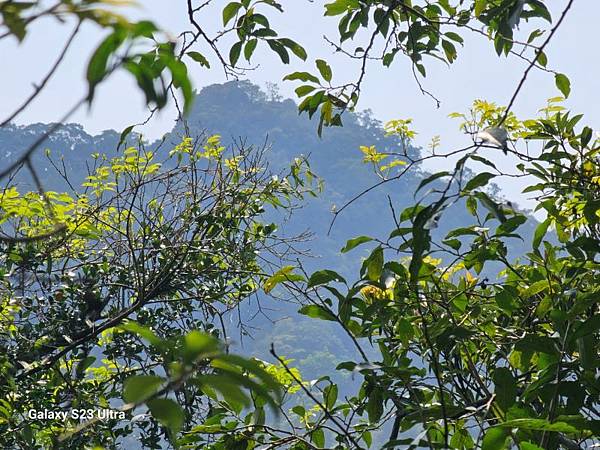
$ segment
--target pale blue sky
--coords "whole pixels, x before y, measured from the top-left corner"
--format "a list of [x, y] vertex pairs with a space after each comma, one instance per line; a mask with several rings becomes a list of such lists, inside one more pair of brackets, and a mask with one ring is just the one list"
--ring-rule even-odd
[[[490, 44], [478, 35], [467, 39], [457, 61], [449, 68], [434, 61], [429, 64], [424, 86], [442, 101], [441, 107], [437, 110], [433, 101], [421, 94], [413, 79], [409, 64], [401, 58], [388, 70], [376, 63], [370, 64], [360, 106], [371, 109], [379, 120], [413, 117], [415, 128], [419, 133], [415, 143], [425, 147], [433, 135], [440, 135], [444, 151], [469, 144], [469, 138], [458, 130], [456, 121], [447, 118], [449, 112], [466, 110], [473, 99], [483, 98], [503, 104], [508, 101], [526, 65], [517, 58], [497, 58]], [[575, 2], [569, 15], [547, 50], [551, 67], [568, 75], [572, 81], [573, 91], [566, 105], [585, 114], [587, 123], [596, 124], [600, 121], [600, 109], [597, 94], [600, 83], [600, 65], [595, 46], [596, 36], [595, 23], [600, 11], [600, 1], [580, 0]], [[263, 86], [267, 82], [279, 83], [284, 96], [293, 97], [294, 83], [280, 83], [284, 75], [294, 70], [313, 70], [311, 60], [320, 57], [331, 60], [335, 75], [343, 79], [352, 79], [358, 68], [345, 57], [333, 54], [333, 50], [322, 38], [323, 33], [335, 38], [336, 19], [322, 17], [322, 2], [304, 0], [282, 1], [286, 14], [271, 13], [273, 28], [303, 44], [310, 55], [306, 63], [295, 59], [290, 66], [282, 66], [277, 56], [267, 52], [258, 52], [259, 69], [249, 73], [247, 78]], [[2, 68], [0, 72], [0, 117], [5, 116], [31, 91], [31, 84], [39, 80], [53, 61], [70, 29], [51, 20], [36, 25], [21, 46], [13, 40], [0, 41]], [[69, 106], [85, 93], [84, 73], [89, 54], [103, 36], [94, 26], [86, 26], [69, 53], [66, 63], [37, 101], [18, 119], [16, 123], [47, 122], [57, 120]], [[128, 75], [118, 73], [101, 87], [91, 110], [84, 108], [71, 119], [82, 124], [91, 133], [110, 128], [119, 130], [146, 117], [142, 99]], [[141, 7], [131, 13], [137, 17], [150, 18], [174, 34], [186, 27], [185, 1], [150, 0], [141, 2]], [[552, 74], [532, 72], [514, 108], [519, 115], [526, 117], [544, 105], [546, 98], [557, 95]], [[210, 57], [214, 69], [193, 68], [191, 74], [197, 89], [208, 84], [226, 81], [215, 58]], [[142, 130], [151, 139], [171, 129], [175, 115], [172, 108], [167, 108]], [[519, 185], [499, 182], [508, 197], [524, 199], [519, 194]], [[566, 0], [556, 0], [550, 3], [555, 20], [565, 4]], [[511, 167], [515, 164], [511, 158], [498, 155], [501, 167]], [[209, 18], [220, 22], [220, 14], [211, 14]]]

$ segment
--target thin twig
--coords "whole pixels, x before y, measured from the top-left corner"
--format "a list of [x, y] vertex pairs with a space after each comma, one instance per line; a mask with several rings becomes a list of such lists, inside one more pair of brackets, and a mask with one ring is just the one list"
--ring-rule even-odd
[[536, 55], [525, 70], [521, 79], [518, 84], [498, 125], [502, 125], [508, 116], [510, 111], [526, 80], [530, 71], [535, 67], [538, 60], [544, 49], [549, 43], [560, 26], [575, 0], [570, 0], [561, 15], [557, 23], [551, 30], [548, 36], [539, 48]]
[[83, 22], [79, 21], [73, 32], [69, 37], [57, 59], [46, 75], [39, 84], [35, 84], [35, 89], [29, 97], [8, 117], [0, 124], [0, 128], [3, 127], [13, 120], [28, 107], [31, 102], [38, 96], [55, 73], [62, 62], [67, 52], [79, 31], [82, 23]]

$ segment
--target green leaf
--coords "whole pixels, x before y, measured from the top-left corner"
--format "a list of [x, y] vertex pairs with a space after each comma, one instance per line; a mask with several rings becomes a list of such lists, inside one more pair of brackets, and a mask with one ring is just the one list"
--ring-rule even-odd
[[126, 32], [121, 28], [116, 28], [115, 31], [105, 38], [93, 53], [87, 67], [86, 77], [88, 82], [88, 100], [90, 104], [94, 96], [96, 86], [102, 81], [107, 74], [107, 67], [109, 58], [120, 46], [124, 41], [126, 37]]
[[532, 443], [528, 442], [520, 442], [519, 445], [520, 450], [543, 450], [542, 448]]
[[469, 196], [466, 200], [465, 204], [468, 212], [473, 216], [476, 217], [477, 215], [477, 201], [475, 197]]
[[263, 14], [253, 13], [249, 18], [250, 20], [256, 24], [262, 25], [265, 29], [270, 29], [270, 24], [266, 16], [262, 15]]
[[517, 428], [526, 430], [541, 431], [548, 431], [566, 433], [575, 433], [581, 430], [570, 424], [563, 422], [550, 422], [544, 419], [526, 418], [522, 418], [511, 420], [498, 424], [497, 427], [508, 428]]
[[196, 330], [187, 333], [184, 339], [184, 348], [187, 360], [192, 361], [197, 359], [199, 355], [215, 352], [219, 349], [219, 343], [215, 338], [207, 334]]
[[531, 9], [530, 15], [533, 17], [540, 17], [551, 23], [552, 19], [550, 11], [547, 9], [546, 5], [539, 0], [530, 0], [529, 4]]
[[305, 414], [306, 414], [306, 410], [303, 406], [299, 405], [297, 405], [293, 407], [292, 406], [291, 411], [302, 418], [304, 418]]
[[377, 282], [380, 278], [382, 273], [384, 261], [384, 256], [382, 246], [376, 247], [370, 255], [365, 262], [367, 270], [367, 276], [369, 280]]
[[548, 62], [547, 56], [546, 55], [543, 51], [539, 51], [537, 55], [537, 61], [541, 66], [546, 67]]
[[160, 348], [163, 344], [163, 340], [161, 339], [148, 328], [143, 326], [136, 322], [132, 321], [128, 321], [118, 327], [119, 329], [133, 333], [138, 335], [146, 340], [151, 344], [155, 346]]
[[502, 222], [506, 222], [506, 217], [500, 206], [485, 193], [481, 191], [479, 191], [474, 194], [480, 201], [483, 206], [487, 209], [495, 216], [498, 221]]
[[484, 186], [488, 183], [490, 179], [494, 178], [497, 175], [487, 172], [483, 172], [478, 174], [470, 180], [469, 180], [465, 186], [464, 191], [468, 192], [480, 187]]
[[247, 61], [250, 61], [251, 57], [253, 53], [256, 48], [258, 41], [257, 39], [251, 39], [245, 44], [244, 49], [244, 56]]
[[194, 61], [198, 62], [202, 66], [207, 68], [211, 68], [209, 62], [204, 55], [196, 51], [191, 51], [186, 53], [186, 55], [193, 59]]
[[290, 81], [299, 80], [305, 82], [309, 82], [319, 83], [319, 79], [315, 76], [307, 72], [293, 72], [293, 73], [286, 75], [283, 79], [283, 81]]
[[239, 41], [234, 44], [231, 46], [229, 54], [229, 58], [231, 66], [235, 66], [239, 58], [241, 52], [243, 41]]
[[290, 281], [305, 281], [305, 278], [301, 275], [292, 273], [295, 268], [296, 267], [287, 265], [283, 267], [265, 281], [263, 289], [266, 294], [270, 293], [274, 287], [283, 282]]
[[223, 24], [225, 27], [229, 21], [234, 17], [242, 6], [242, 4], [238, 2], [230, 2], [230, 3], [226, 5], [222, 12]]
[[296, 96], [297, 94], [298, 98], [303, 97], [307, 95], [316, 89], [316, 87], [309, 85], [302, 85], [295, 89]]
[[127, 127], [121, 132], [119, 141], [117, 147], [117, 151], [120, 149], [121, 145], [125, 142], [127, 137], [131, 132], [134, 129], [135, 125], [132, 125]]
[[586, 147], [589, 143], [591, 140], [593, 136], [593, 130], [589, 127], [585, 126], [583, 129], [580, 136], [581, 146], [582, 147]]
[[561, 92], [564, 96], [567, 99], [569, 95], [571, 90], [571, 86], [569, 78], [566, 75], [559, 73], [555, 75], [555, 83], [557, 87]]
[[515, 216], [508, 219], [498, 227], [497, 232], [506, 234], [511, 233], [521, 226], [521, 225], [527, 221], [527, 217], [520, 214]]
[[344, 278], [336, 272], [331, 270], [322, 270], [313, 273], [309, 278], [308, 287], [310, 288], [319, 285], [326, 284], [333, 281], [337, 282], [341, 282], [345, 283], [346, 282]]
[[505, 442], [508, 435], [508, 430], [496, 427], [491, 427], [486, 433], [483, 439], [482, 444], [481, 450], [506, 450]]
[[[134, 76], [139, 87], [145, 94], [146, 101], [148, 104], [155, 103], [159, 109], [165, 106], [167, 101], [166, 91], [155, 83], [157, 77], [156, 74], [156, 70], [148, 64], [137, 64], [131, 61], [127, 62], [122, 66]], [[161, 78], [159, 74], [158, 78]]]
[[519, 308], [514, 296], [506, 289], [503, 289], [495, 294], [495, 301], [498, 306], [506, 315], [510, 317], [514, 311], [515, 311]]
[[364, 431], [361, 436], [363, 441], [364, 441], [367, 446], [367, 448], [370, 448], [372, 444], [372, 435], [370, 431]]
[[489, 160], [478, 155], [471, 155], [470, 157], [471, 159], [479, 162], [495, 169], [496, 169], [496, 166], [490, 161]]
[[474, 14], [477, 18], [484, 11], [487, 5], [488, 1], [489, 0], [475, 0]]
[[379, 8], [374, 10], [374, 20], [380, 33], [381, 33], [383, 37], [387, 37], [389, 31], [390, 19], [390, 15], [386, 13], [386, 12], [383, 8]]
[[182, 427], [185, 420], [185, 415], [180, 405], [170, 399], [164, 399], [154, 399], [148, 402], [147, 403], [151, 413], [155, 418], [171, 431], [173, 437], [177, 434]]
[[274, 37], [276, 37], [278, 33], [271, 29], [267, 28], [262, 28], [252, 32], [252, 36], [259, 38]]
[[464, 42], [463, 38], [459, 35], [457, 33], [451, 32], [446, 32], [444, 35], [450, 39], [461, 44]]
[[[243, 385], [234, 379], [235, 374], [229, 373], [223, 373], [219, 374], [212, 374], [199, 376], [195, 379], [203, 391], [207, 388], [220, 392], [227, 404], [238, 411], [250, 405], [250, 400], [246, 392], [242, 389]], [[239, 376], [243, 378], [243, 374]]]
[[552, 338], [532, 333], [528, 333], [516, 343], [514, 347], [516, 351], [544, 353], [552, 355], [557, 353], [556, 342]]
[[598, 351], [597, 347], [598, 340], [592, 335], [588, 334], [576, 340], [579, 357], [579, 363], [583, 369], [591, 371], [596, 369], [598, 363], [597, 359]]
[[266, 41], [269, 46], [272, 50], [278, 54], [281, 60], [284, 64], [288, 64], [290, 61], [289, 55], [283, 44], [278, 40], [276, 39], [270, 39]]
[[345, 246], [341, 249], [341, 253], [346, 253], [358, 246], [364, 243], [369, 242], [373, 240], [371, 237], [365, 236], [359, 236], [354, 238], [347, 241]]
[[383, 58], [382, 62], [385, 67], [390, 67], [394, 59], [397, 52], [397, 50], [395, 49], [391, 51], [386, 53], [383, 57]]
[[330, 82], [332, 78], [332, 72], [331, 68], [327, 62], [321, 59], [317, 59], [316, 61], [316, 65], [322, 77], [325, 81]]
[[126, 379], [124, 383], [123, 398], [125, 402], [139, 404], [156, 393], [165, 381], [162, 377], [150, 375], [140, 375], [138, 376], [133, 376]]
[[264, 369], [259, 361], [252, 359], [248, 359], [238, 355], [226, 354], [218, 357], [213, 361], [221, 361], [241, 367], [249, 374], [260, 379], [266, 388], [276, 391], [280, 388], [280, 385], [274, 377]]
[[416, 191], [415, 190], [415, 194], [421, 189], [428, 184], [440, 178], [451, 175], [451, 173], [447, 171], [441, 171], [443, 172], [438, 172], [432, 175], [431, 175], [420, 182]]
[[142, 20], [142, 21], [132, 24], [134, 26], [129, 28], [130, 35], [133, 37], [144, 37], [150, 39], [154, 39], [154, 33], [158, 31], [158, 29], [154, 23], [150, 21], [146, 20]]
[[457, 56], [457, 52], [455, 47], [451, 42], [446, 40], [442, 40], [442, 47], [446, 56], [448, 62], [450, 63], [454, 62]]
[[600, 315], [594, 315], [579, 325], [575, 330], [570, 338], [572, 341], [591, 334], [597, 332], [600, 328]]
[[542, 240], [546, 234], [548, 229], [551, 222], [551, 218], [547, 218], [547, 219], [540, 223], [536, 228], [534, 233], [534, 237], [532, 242], [532, 246], [535, 251], [540, 245]]
[[[419, 211], [414, 220], [413, 225], [412, 256], [409, 265], [409, 270], [410, 278], [413, 283], [417, 281], [420, 269], [423, 264], [423, 254], [430, 248], [431, 238], [429, 231], [425, 229], [426, 223], [436, 214], [438, 214], [438, 209], [431, 205]], [[440, 201], [444, 200], [443, 196]]]
[[345, 13], [350, 10], [358, 7], [359, 5], [358, 1], [354, 0], [337, 0], [333, 2], [325, 5], [325, 16], [334, 16], [339, 15]]
[[329, 124], [331, 121], [333, 106], [331, 102], [332, 101], [326, 101], [322, 104], [321, 108], [320, 121], [318, 129], [318, 136], [320, 137], [321, 136], [323, 124]]
[[94, 356], [88, 356], [80, 361], [77, 366], [76, 371], [76, 372], [78, 376], [82, 376], [87, 368], [88, 368], [96, 361], [96, 357]]
[[376, 388], [370, 393], [366, 408], [368, 414], [369, 422], [373, 424], [377, 422], [381, 417], [383, 413], [384, 409], [383, 404], [383, 398], [381, 389]]
[[407, 346], [410, 339], [414, 337], [415, 333], [413, 324], [405, 318], [401, 318], [396, 325], [396, 332], [401, 341]]
[[528, 287], [522, 294], [523, 298], [529, 298], [542, 292], [548, 288], [549, 286], [548, 280], [542, 280], [535, 282]]
[[444, 244], [450, 247], [455, 250], [459, 250], [462, 244], [460, 240], [456, 239], [448, 239], [442, 241], [443, 243]]
[[515, 403], [517, 394], [517, 382], [511, 372], [507, 367], [497, 367], [493, 374], [493, 379], [495, 387], [494, 391], [496, 396], [496, 402], [501, 409], [505, 411]]
[[307, 56], [307, 54], [304, 48], [293, 40], [286, 38], [282, 38], [278, 40], [281, 44], [288, 48], [299, 58], [303, 60], [306, 60]]
[[336, 384], [331, 384], [324, 388], [323, 394], [325, 405], [328, 410], [332, 410], [335, 406], [338, 396], [338, 388]]
[[181, 61], [175, 58], [168, 58], [167, 65], [172, 77], [173, 85], [181, 90], [184, 100], [184, 113], [189, 112], [194, 98], [193, 93], [192, 86], [187, 73], [187, 66]]
[[35, 2], [25, 2], [5, 1], [1, 6], [0, 12], [2, 15], [3, 25], [7, 27], [11, 34], [15, 36], [19, 42], [22, 42], [25, 37], [27, 31], [26, 27], [28, 22], [21, 15], [22, 11], [36, 4]]
[[447, 239], [460, 236], [468, 235], [472, 235], [476, 236], [479, 234], [475, 229], [474, 231], [473, 226], [469, 227], [465, 227], [459, 228], [452, 230], [447, 234], [446, 239]]
[[317, 448], [323, 448], [325, 445], [325, 434], [323, 429], [321, 428], [317, 428], [315, 429], [310, 434], [310, 438]]
[[329, 321], [336, 321], [335, 316], [329, 311], [323, 307], [319, 305], [306, 305], [300, 308], [298, 312], [303, 315], [313, 318]]
[[542, 36], [544, 32], [543, 31], [539, 29], [534, 29], [530, 34], [527, 40], [527, 43], [530, 44], [536, 39], [541, 36]]
[[474, 449], [475, 445], [471, 436], [467, 430], [463, 428], [459, 428], [457, 427], [451, 439], [450, 444], [450, 448], [455, 449]]

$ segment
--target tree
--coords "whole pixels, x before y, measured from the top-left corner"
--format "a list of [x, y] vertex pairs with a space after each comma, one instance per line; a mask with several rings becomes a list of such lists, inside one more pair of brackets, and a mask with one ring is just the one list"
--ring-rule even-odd
[[[475, 145], [459, 159], [453, 171], [436, 173], [420, 184], [435, 186], [429, 195], [421, 195], [417, 204], [399, 213], [398, 226], [385, 240], [363, 236], [350, 240], [342, 252], [370, 242], [377, 242], [369, 257], [364, 260], [357, 282], [349, 283], [331, 269], [315, 272], [303, 284], [294, 285], [311, 303], [299, 311], [313, 318], [337, 322], [356, 342], [357, 359], [341, 363], [337, 369], [360, 374], [364, 382], [356, 395], [343, 402], [326, 402], [332, 386], [323, 391], [325, 408], [313, 423], [317, 424], [346, 420], [336, 428], [337, 440], [346, 443], [351, 436], [369, 446], [372, 431], [382, 432], [388, 422], [386, 446], [435, 448], [486, 449], [586, 448], [597, 443], [599, 399], [596, 378], [598, 348], [597, 261], [597, 155], [600, 143], [588, 126], [577, 127], [582, 116], [574, 116], [553, 102], [545, 117], [522, 122], [508, 114], [513, 139], [531, 143], [542, 142], [541, 155], [533, 157], [520, 153], [519, 172], [535, 179], [525, 191], [538, 193], [539, 209], [546, 211], [547, 219], [538, 225], [530, 252], [515, 260], [507, 255], [507, 240], [520, 238], [518, 230], [530, 218], [490, 197], [482, 188], [493, 178], [505, 176], [492, 162], [479, 156]], [[473, 225], [450, 231], [440, 243], [432, 239], [431, 230], [449, 205], [460, 199], [466, 200], [466, 208], [473, 217]], [[468, 116], [474, 118], [464, 125], [482, 127], [506, 113], [504, 109], [479, 101]], [[470, 159], [490, 166], [494, 172], [483, 172], [465, 180], [461, 170]], [[372, 345], [379, 350], [375, 358], [364, 348]], [[552, 229], [556, 230], [558, 241], [547, 234]], [[492, 262], [500, 263], [500, 269], [488, 269]], [[391, 273], [394, 282], [384, 283]]]
[[[244, 388], [251, 388], [256, 404], [274, 406], [280, 387], [271, 374], [272, 365], [231, 355], [217, 339], [228, 337], [221, 316], [255, 293], [264, 277], [263, 269], [291, 250], [289, 242], [276, 236], [276, 225], [260, 221], [265, 208], [287, 208], [311, 186], [304, 184], [305, 163], [297, 161], [288, 175], [273, 177], [261, 168], [262, 151], [244, 148], [227, 151], [213, 135], [202, 142], [186, 138], [161, 161], [156, 153], [132, 147], [113, 159], [96, 154], [95, 166], [81, 189], [71, 193], [19, 193], [15, 187], [7, 186], [0, 197], [2, 230], [15, 236], [3, 243], [2, 327], [3, 431], [0, 436], [5, 448], [17, 445], [30, 448], [57, 445], [68, 433], [60, 416], [53, 421], [27, 418], [26, 411], [62, 408], [80, 411], [111, 407], [122, 396], [126, 403], [119, 411], [130, 414], [144, 401], [173, 439], [181, 428], [188, 429], [223, 398], [235, 409], [251, 405]], [[100, 421], [68, 442], [75, 447], [89, 440], [105, 446], [139, 427], [144, 445], [154, 449], [165, 437], [153, 421], [146, 419], [125, 425], [112, 421]], [[64, 231], [55, 233], [55, 223], [63, 224]], [[87, 412], [80, 418], [92, 420]]]

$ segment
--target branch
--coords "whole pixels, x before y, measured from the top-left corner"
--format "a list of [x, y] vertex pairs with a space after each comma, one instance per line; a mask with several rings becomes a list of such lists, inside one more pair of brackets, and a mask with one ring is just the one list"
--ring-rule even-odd
[[75, 37], [79, 32], [82, 22], [79, 21], [73, 32], [69, 37], [57, 59], [49, 71], [39, 84], [36, 83], [34, 92], [8, 117], [0, 124], [0, 128], [4, 127], [28, 107], [29, 104], [39, 95], [46, 85], [47, 83], [54, 74], [62, 62]]
[[498, 125], [502, 125], [507, 118], [511, 109], [525, 82], [530, 71], [535, 67], [538, 60], [544, 49], [549, 43], [560, 26], [575, 0], [570, 0], [563, 11], [557, 23], [551, 30], [548, 36], [539, 48], [535, 56], [526, 69], [515, 91], [512, 96], [504, 113]]
[[274, 345], [272, 343], [270, 352], [279, 362], [285, 370], [305, 393], [313, 401], [321, 408], [324, 413], [343, 434], [349, 439], [352, 444], [354, 449], [363, 449], [354, 438], [348, 433], [346, 429], [329, 411], [326, 406], [319, 401], [310, 390], [306, 388], [306, 387], [289, 368], [286, 363], [285, 360], [278, 356], [274, 349]]

